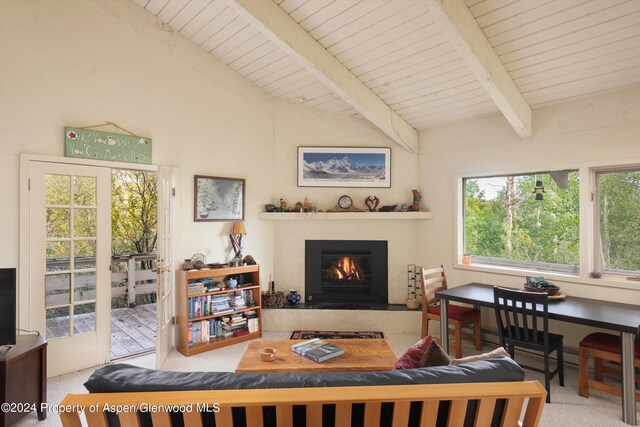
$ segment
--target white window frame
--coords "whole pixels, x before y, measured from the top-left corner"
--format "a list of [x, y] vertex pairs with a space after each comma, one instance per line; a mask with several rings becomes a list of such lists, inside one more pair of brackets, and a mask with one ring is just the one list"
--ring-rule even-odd
[[452, 259], [453, 268], [457, 269], [519, 277], [530, 275], [540, 275], [540, 271], [522, 268], [474, 263], [467, 265], [462, 263], [464, 247], [464, 207], [463, 198], [464, 194], [463, 179], [469, 177], [485, 177], [529, 174], [537, 170], [578, 170], [580, 178], [579, 227], [580, 242], [579, 267], [579, 275], [574, 275], [545, 272], [544, 277], [550, 280], [602, 287], [607, 287], [640, 291], [640, 283], [618, 275], [602, 274], [600, 278], [592, 278], [590, 273], [596, 271], [596, 240], [598, 233], [595, 212], [595, 195], [592, 199], [596, 184], [596, 172], [606, 170], [616, 170], [640, 167], [640, 157], [635, 157], [619, 160], [612, 160], [566, 163], [547, 164], [542, 167], [538, 165], [532, 165], [526, 168], [490, 170], [478, 170], [458, 171], [454, 177], [454, 241]]
[[[543, 273], [546, 275], [553, 274], [572, 277], [578, 277], [580, 273], [580, 260], [577, 266], [520, 260], [471, 255], [472, 264], [508, 269], [527, 272], [528, 274], [539, 275]], [[461, 209], [460, 226], [461, 239], [460, 244], [463, 252], [465, 248], [465, 181], [471, 179], [500, 178], [510, 176], [528, 176], [546, 174], [557, 170], [553, 170], [518, 173], [514, 173], [502, 175], [468, 176], [462, 177], [459, 183], [460, 189], [460, 201]], [[571, 169], [566, 169], [570, 172], [578, 173], [580, 182], [580, 170], [576, 168]], [[549, 269], [543, 269], [546, 265]]]
[[640, 272], [617, 270], [604, 270], [603, 261], [600, 255], [601, 244], [600, 225], [599, 190], [598, 181], [598, 175], [601, 173], [610, 173], [630, 171], [640, 171], [640, 164], [626, 164], [620, 165], [604, 167], [594, 167], [591, 171], [592, 190], [591, 194], [592, 202], [592, 214], [593, 222], [592, 226], [593, 238], [593, 248], [592, 259], [593, 271], [601, 275], [601, 278], [617, 280], [623, 280], [637, 283], [640, 289], [640, 281], [635, 281], [638, 279], [628, 279], [629, 277], [640, 279]]

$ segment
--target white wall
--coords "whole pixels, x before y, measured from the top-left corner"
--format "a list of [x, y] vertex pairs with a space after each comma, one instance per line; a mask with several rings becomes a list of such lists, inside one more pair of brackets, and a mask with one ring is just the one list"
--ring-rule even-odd
[[[282, 197], [291, 205], [306, 198], [324, 211], [335, 206], [340, 195], [347, 194], [352, 197], [355, 206], [365, 210], [364, 199], [368, 196], [377, 196], [380, 200], [380, 206], [412, 202], [412, 192], [418, 181], [418, 156], [399, 147], [385, 135], [364, 120], [307, 108], [286, 100], [276, 100], [274, 133], [275, 145], [275, 184], [274, 198], [264, 200], [277, 205]], [[404, 303], [407, 289], [406, 269], [408, 264], [418, 262], [418, 221], [386, 220], [372, 220], [358, 221], [350, 220], [306, 221], [275, 221], [274, 256], [274, 280], [278, 290], [298, 289], [304, 295], [304, 240], [309, 239], [340, 239], [389, 240], [389, 303]], [[391, 147], [391, 188], [335, 188], [297, 187], [297, 146]]]
[[[143, 20], [133, 29], [127, 27], [91, 3], [83, 0], [31, 1], [0, 1], [0, 165], [3, 207], [0, 211], [0, 266], [18, 266], [18, 168], [20, 152], [63, 157], [64, 126], [86, 126], [111, 121], [136, 133], [153, 138], [153, 164], [178, 166], [181, 171], [181, 196], [178, 255], [183, 259], [212, 245], [214, 252], [211, 261], [223, 261], [230, 258], [229, 223], [193, 223], [193, 174], [246, 178], [247, 187], [245, 212], [248, 234], [244, 253], [253, 255], [263, 267], [265, 281], [272, 268], [273, 225], [257, 219], [267, 195], [273, 194], [273, 100], [259, 89], [202, 51], [184, 49], [182, 37]], [[143, 10], [130, 1], [131, 8]]]
[[[503, 173], [512, 173], [571, 168], [581, 168], [598, 163], [635, 160], [640, 162], [640, 88], [610, 94], [534, 111], [534, 137], [524, 140], [519, 138], [503, 117], [495, 116], [456, 124], [420, 133], [420, 185], [425, 203], [434, 213], [434, 219], [420, 224], [421, 243], [420, 250], [422, 264], [432, 266], [444, 263], [447, 268], [447, 276], [450, 287], [474, 281], [518, 288], [524, 281], [523, 274], [498, 274], [489, 272], [453, 268], [455, 259], [454, 248], [456, 177]], [[614, 284], [587, 278], [588, 271], [584, 271], [584, 277], [577, 281], [554, 280], [567, 294], [597, 299], [640, 304], [640, 285], [619, 287]], [[586, 330], [559, 325], [562, 330], [577, 332], [564, 337], [574, 348]], [[486, 311], [483, 318], [490, 325], [493, 320], [493, 314]], [[586, 217], [588, 203], [581, 203], [581, 216]], [[587, 221], [581, 221], [581, 230], [586, 233]], [[583, 247], [588, 247], [588, 242], [582, 240]]]

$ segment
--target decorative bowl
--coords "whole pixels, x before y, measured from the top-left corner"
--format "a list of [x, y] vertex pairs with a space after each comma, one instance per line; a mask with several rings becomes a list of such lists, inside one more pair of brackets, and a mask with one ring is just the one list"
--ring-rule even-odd
[[407, 298], [406, 301], [406, 305], [408, 309], [413, 310], [418, 309], [422, 300], [415, 298]]
[[540, 282], [542, 283], [530, 284], [525, 284], [524, 287], [525, 290], [531, 292], [546, 293], [550, 296], [554, 296], [560, 291], [560, 287], [549, 282]]

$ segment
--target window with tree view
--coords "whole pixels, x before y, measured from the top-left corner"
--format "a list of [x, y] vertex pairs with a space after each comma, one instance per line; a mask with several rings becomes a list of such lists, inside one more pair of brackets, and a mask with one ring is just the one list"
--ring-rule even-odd
[[605, 171], [596, 173], [597, 183], [597, 201], [599, 225], [599, 263], [601, 271], [609, 273], [630, 274], [637, 275], [640, 271], [640, 169], [630, 170]]
[[474, 263], [500, 265], [527, 269], [578, 274], [579, 254], [579, 173], [575, 171], [553, 171], [534, 174], [471, 178], [464, 179], [464, 252], [470, 255]]

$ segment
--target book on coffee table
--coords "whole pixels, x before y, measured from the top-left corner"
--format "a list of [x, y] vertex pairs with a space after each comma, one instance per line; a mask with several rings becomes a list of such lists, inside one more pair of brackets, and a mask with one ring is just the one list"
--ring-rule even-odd
[[344, 349], [341, 347], [316, 338], [314, 339], [295, 344], [290, 347], [292, 351], [318, 363], [335, 358], [345, 353]]

